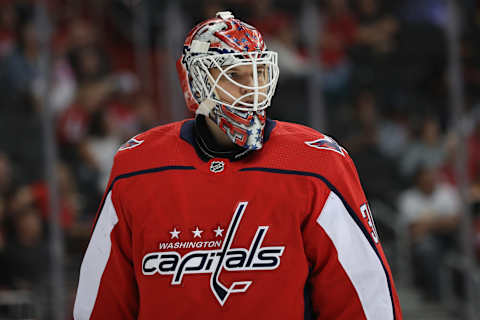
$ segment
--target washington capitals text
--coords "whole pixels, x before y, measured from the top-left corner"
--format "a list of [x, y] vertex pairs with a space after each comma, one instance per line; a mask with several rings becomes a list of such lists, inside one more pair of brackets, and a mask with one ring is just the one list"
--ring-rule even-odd
[[248, 250], [245, 248], [231, 248], [240, 221], [249, 202], [240, 202], [237, 207], [230, 223], [222, 248], [218, 250], [204, 250], [192, 251], [182, 257], [177, 251], [159, 252], [152, 252], [144, 256], [142, 263], [142, 270], [144, 275], [152, 275], [158, 272], [161, 275], [173, 275], [171, 285], [177, 285], [181, 284], [184, 274], [190, 274], [211, 273], [210, 282], [210, 286], [219, 303], [223, 306], [231, 292], [245, 292], [253, 281], [249, 281], [233, 282], [229, 289], [219, 281], [219, 277], [223, 269], [230, 271], [263, 270], [275, 270], [280, 264], [280, 259], [285, 248], [284, 246], [266, 247], [261, 246], [268, 230], [269, 226], [259, 226]]

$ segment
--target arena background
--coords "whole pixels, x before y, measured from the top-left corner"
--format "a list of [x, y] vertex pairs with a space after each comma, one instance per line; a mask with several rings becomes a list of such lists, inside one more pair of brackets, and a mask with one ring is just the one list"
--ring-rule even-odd
[[[0, 10], [0, 319], [70, 319], [80, 264], [116, 149], [129, 138], [152, 127], [188, 117], [175, 70], [175, 61], [180, 54], [186, 33], [195, 24], [219, 11], [230, 10], [239, 18], [255, 26], [263, 33], [269, 48], [279, 52], [280, 81], [269, 112], [271, 118], [309, 125], [333, 137], [347, 149], [355, 162], [396, 280], [405, 319], [480, 319], [480, 313], [480, 103], [480, 1], [474, 0], [351, 0], [223, 0], [198, 1], [136, 0], [50, 0], [1, 0]], [[418, 186], [418, 179], [426, 169], [433, 175], [432, 186], [448, 185], [458, 196], [458, 217], [443, 235], [446, 239], [428, 265], [438, 282], [433, 297], [421, 274], [422, 261], [417, 261], [415, 251], [417, 229], [411, 227], [402, 210], [404, 195]]]

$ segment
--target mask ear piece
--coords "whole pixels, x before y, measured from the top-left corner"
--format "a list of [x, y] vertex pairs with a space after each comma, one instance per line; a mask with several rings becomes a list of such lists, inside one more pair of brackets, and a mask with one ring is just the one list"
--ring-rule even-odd
[[213, 101], [209, 99], [205, 99], [203, 102], [201, 102], [197, 110], [196, 109], [196, 114], [201, 114], [207, 117], [208, 117], [211, 111], [215, 106], [215, 104]]

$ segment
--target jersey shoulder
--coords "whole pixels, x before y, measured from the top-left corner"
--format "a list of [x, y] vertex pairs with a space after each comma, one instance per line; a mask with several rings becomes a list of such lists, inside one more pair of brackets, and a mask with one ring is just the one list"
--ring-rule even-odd
[[353, 199], [365, 199], [359, 180], [358, 174], [354, 164], [347, 151], [334, 139], [325, 134], [313, 129], [302, 125], [291, 123], [278, 121], [274, 129], [271, 134], [270, 139], [264, 146], [266, 152], [264, 156], [264, 162], [259, 166], [263, 165], [270, 168], [274, 168], [306, 176], [322, 177], [316, 182], [324, 181], [328, 181], [329, 189], [333, 187], [341, 194], [348, 199], [349, 202], [353, 203]]
[[356, 170], [352, 160], [345, 149], [334, 139], [314, 129], [301, 125], [287, 122], [277, 121], [276, 125], [264, 147], [263, 161], [262, 165], [288, 170], [308, 172], [318, 174], [333, 180], [343, 176], [346, 180], [356, 176]]
[[344, 158], [348, 156], [348, 152], [333, 138], [312, 128], [303, 125], [287, 122], [277, 121], [277, 125], [275, 129], [272, 133], [272, 140], [274, 143], [276, 148], [284, 146], [295, 153], [306, 154], [311, 157], [340, 156]]
[[158, 166], [167, 165], [169, 160], [175, 158], [172, 153], [184, 144], [180, 138], [180, 129], [183, 123], [189, 120], [184, 120], [155, 127], [147, 131], [138, 134], [131, 138], [119, 147], [114, 160], [114, 170], [120, 173], [125, 172], [130, 172]]

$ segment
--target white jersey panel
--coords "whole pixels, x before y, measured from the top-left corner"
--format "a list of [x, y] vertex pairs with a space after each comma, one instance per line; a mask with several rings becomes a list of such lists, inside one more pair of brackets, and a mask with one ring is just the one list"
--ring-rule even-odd
[[107, 196], [103, 207], [101, 211], [81, 266], [79, 283], [74, 308], [74, 319], [79, 320], [90, 319], [98, 292], [102, 275], [109, 259], [112, 245], [110, 236], [114, 227], [118, 222], [118, 217], [112, 202], [110, 190]]
[[375, 319], [384, 320], [394, 319], [388, 281], [380, 259], [359, 227], [349, 214], [339, 197], [331, 191], [322, 210], [316, 222], [322, 227], [331, 240], [337, 251], [339, 261], [352, 283], [358, 295], [367, 319], [371, 320]]

